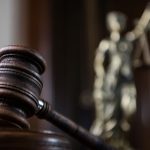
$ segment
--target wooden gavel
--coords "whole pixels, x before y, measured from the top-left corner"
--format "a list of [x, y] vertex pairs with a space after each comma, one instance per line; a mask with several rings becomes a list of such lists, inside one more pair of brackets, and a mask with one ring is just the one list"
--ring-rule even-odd
[[8, 46], [0, 49], [0, 127], [28, 129], [30, 125], [27, 119], [35, 115], [39, 118], [45, 119], [59, 128], [85, 145], [90, 148], [96, 150], [113, 150], [115, 149], [108, 145], [99, 137], [93, 135], [84, 129], [65, 117], [53, 110], [51, 106], [45, 101], [40, 98], [40, 94], [42, 89], [42, 83], [40, 75], [44, 72], [45, 68], [45, 62], [41, 56], [34, 51], [25, 47], [19, 46]]

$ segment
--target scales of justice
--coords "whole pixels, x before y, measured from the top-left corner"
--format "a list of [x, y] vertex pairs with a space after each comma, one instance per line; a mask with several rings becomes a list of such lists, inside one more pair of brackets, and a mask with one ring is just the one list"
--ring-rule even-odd
[[[141, 53], [145, 53], [149, 54], [146, 47], [143, 52], [137, 52], [133, 64], [131, 64], [130, 54], [132, 53], [132, 43], [136, 40], [147, 42], [145, 34], [147, 32], [150, 18], [150, 8], [148, 4], [142, 16], [139, 20], [134, 30], [130, 32], [123, 39], [120, 35], [121, 30], [125, 27], [125, 18], [120, 13], [110, 13], [108, 20], [108, 24], [111, 34], [110, 39], [101, 42], [96, 54], [95, 63], [95, 70], [96, 74], [94, 86], [96, 113], [96, 119], [91, 129], [92, 134], [72, 121], [63, 116], [57, 112], [45, 101], [40, 96], [43, 84], [42, 85], [41, 76], [45, 69], [45, 61], [36, 51], [22, 46], [8, 46], [0, 49], [0, 149], [31, 150], [31, 149], [40, 150], [71, 150], [70, 144], [66, 137], [58, 133], [52, 132], [36, 132], [29, 129], [30, 125], [27, 119], [35, 115], [39, 118], [46, 120], [70, 135], [72, 137], [76, 139], [88, 148], [95, 150], [110, 150], [121, 149], [114, 144], [114, 142], [118, 142], [122, 140], [122, 134], [124, 131], [128, 131], [129, 127], [128, 120], [127, 121], [128, 115], [132, 114], [135, 107], [135, 87], [131, 70], [132, 65], [136, 67], [141, 66], [142, 62], [138, 59]], [[107, 67], [107, 72], [103, 65], [104, 56], [109, 47], [111, 63]], [[131, 107], [129, 113], [126, 109], [125, 96], [127, 96]], [[145, 62], [149, 65], [149, 61], [150, 55], [146, 55]], [[122, 111], [123, 116], [117, 116], [115, 112]], [[122, 150], [126, 149], [129, 150], [130, 146], [126, 147], [121, 146]], [[101, 82], [106, 80], [107, 81], [105, 85]], [[121, 78], [117, 79], [121, 72]], [[127, 143], [126, 138], [122, 141]], [[117, 22], [120, 18], [121, 22]], [[103, 81], [104, 75], [106, 79]], [[110, 97], [114, 98], [111, 101]], [[98, 133], [98, 136], [93, 134]], [[105, 73], [109, 73], [106, 76]], [[117, 93], [117, 98], [115, 95]]]

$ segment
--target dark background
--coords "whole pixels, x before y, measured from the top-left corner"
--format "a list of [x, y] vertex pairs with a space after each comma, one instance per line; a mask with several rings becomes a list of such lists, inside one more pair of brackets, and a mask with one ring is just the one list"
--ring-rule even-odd
[[[39, 49], [42, 54], [45, 58], [47, 62], [47, 71], [43, 77], [44, 83], [43, 96], [49, 101], [50, 101], [57, 111], [68, 117], [87, 129], [89, 129], [94, 119], [94, 105], [92, 99], [93, 84], [94, 78], [93, 61], [96, 47], [97, 47], [100, 40], [109, 36], [108, 32], [105, 25], [105, 17], [108, 12], [115, 10], [120, 11], [127, 15], [128, 19], [126, 31], [131, 31], [134, 27], [134, 20], [140, 17], [148, 1], [149, 0], [124, 0], [126, 1], [118, 0], [56, 0], [30, 1], [28, 0], [28, 45], [33, 48]], [[149, 121], [147, 121], [146, 127], [142, 122], [142, 110], [145, 109], [150, 109], [150, 106], [145, 108], [143, 104], [148, 104], [147, 102], [149, 98], [149, 90], [150, 88], [149, 69], [136, 73], [136, 80], [138, 88], [137, 108], [138, 108], [131, 135], [131, 142], [137, 149], [144, 150], [150, 150], [150, 136]], [[43, 129], [54, 129], [54, 127], [50, 126], [45, 122], [38, 121], [34, 118], [32, 121], [32, 128]], [[71, 140], [74, 144], [73, 149], [84, 149], [80, 144]]]

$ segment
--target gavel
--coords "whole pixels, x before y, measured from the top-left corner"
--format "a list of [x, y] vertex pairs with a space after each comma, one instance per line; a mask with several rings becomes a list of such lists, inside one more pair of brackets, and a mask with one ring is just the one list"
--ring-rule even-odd
[[42, 90], [43, 84], [41, 80], [41, 76], [45, 69], [45, 62], [43, 58], [34, 50], [21, 46], [8, 46], [0, 49], [0, 127], [10, 128], [29, 129], [30, 125], [27, 119], [35, 115], [40, 119], [44, 119], [51, 123], [80, 142], [85, 145], [89, 148], [96, 150], [116, 150], [111, 146], [109, 145], [101, 138], [93, 135], [86, 130], [67, 118], [55, 111], [48, 102], [44, 101], [40, 96]]

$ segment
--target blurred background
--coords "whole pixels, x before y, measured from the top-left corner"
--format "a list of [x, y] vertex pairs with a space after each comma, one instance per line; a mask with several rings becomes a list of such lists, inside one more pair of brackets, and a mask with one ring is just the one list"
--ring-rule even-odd
[[[45, 73], [43, 76], [44, 86], [42, 96], [53, 105], [54, 108], [59, 112], [73, 120], [80, 125], [89, 130], [94, 119], [95, 110], [92, 96], [94, 80], [94, 70], [93, 66], [95, 51], [100, 41], [109, 35], [108, 30], [107, 32], [105, 21], [107, 13], [114, 10], [123, 12], [127, 17], [127, 24], [126, 31], [133, 29], [135, 20], [140, 17], [148, 1], [149, 0], [127, 0], [123, 1], [119, 0], [41, 0], [0, 0], [0, 47], [7, 45], [24, 45], [38, 50], [46, 60], [47, 64], [47, 68]], [[132, 144], [136, 149], [145, 150], [150, 150], [150, 133], [149, 120], [148, 117], [143, 126], [141, 117], [143, 113], [142, 110], [147, 113], [149, 113], [150, 107], [148, 104], [150, 89], [150, 85], [149, 69], [141, 73], [137, 78], [138, 85], [141, 89], [137, 102], [137, 114], [134, 121], [130, 139]], [[55, 130], [59, 131], [44, 121], [40, 121], [35, 118], [31, 119], [31, 128], [35, 130]], [[85, 149], [83, 146], [71, 138], [67, 137], [72, 141], [73, 149], [79, 150], [80, 149]]]

